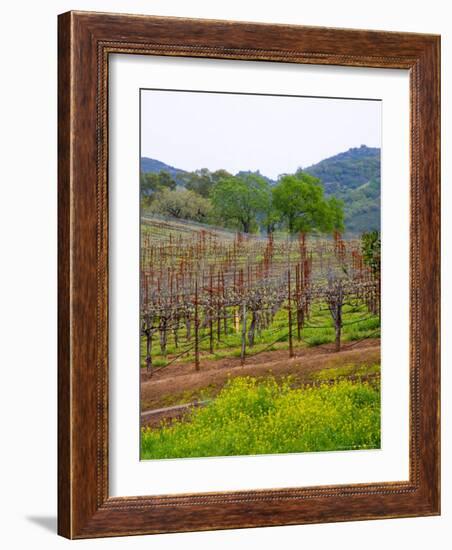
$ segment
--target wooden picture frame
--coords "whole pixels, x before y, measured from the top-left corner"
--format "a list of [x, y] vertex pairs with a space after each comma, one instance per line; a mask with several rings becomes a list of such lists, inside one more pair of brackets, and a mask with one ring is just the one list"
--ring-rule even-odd
[[[432, 515], [440, 513], [440, 425], [439, 421], [440, 235], [440, 37], [432, 35], [232, 22], [83, 12], [69, 12], [59, 16], [58, 175], [59, 242], [58, 247], [58, 290], [59, 294], [58, 343], [58, 532], [65, 537], [78, 538], [267, 526]], [[111, 53], [249, 60], [361, 67], [408, 69], [410, 74], [411, 137], [410, 228], [410, 481], [228, 492], [140, 497], [110, 497], [108, 489], [108, 90], [108, 60]]]

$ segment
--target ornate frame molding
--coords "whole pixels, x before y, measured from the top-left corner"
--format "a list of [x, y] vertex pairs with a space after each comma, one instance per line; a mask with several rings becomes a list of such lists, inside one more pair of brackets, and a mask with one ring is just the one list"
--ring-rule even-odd
[[[59, 16], [59, 533], [70, 538], [290, 524], [439, 514], [439, 95], [439, 37], [427, 35], [137, 16], [72, 12]], [[108, 497], [108, 60], [110, 54], [127, 54], [180, 56], [405, 69], [410, 70], [411, 129], [410, 332], [410, 481], [403, 482], [147, 497]]]

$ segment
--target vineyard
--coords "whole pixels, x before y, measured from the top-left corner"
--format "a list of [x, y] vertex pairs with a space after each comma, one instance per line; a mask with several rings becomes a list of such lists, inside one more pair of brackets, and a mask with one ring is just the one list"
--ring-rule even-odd
[[[181, 220], [167, 219], [154, 215], [142, 217], [141, 240], [141, 420], [142, 426], [141, 455], [143, 459], [375, 448], [380, 446], [380, 362], [379, 347], [380, 325], [380, 279], [379, 248], [376, 254], [366, 244], [366, 237], [344, 240], [337, 231], [331, 238], [271, 233], [264, 237]], [[328, 360], [328, 356], [340, 359], [336, 364]]]
[[363, 254], [361, 239], [345, 240], [337, 233], [330, 239], [300, 235], [296, 238], [272, 233], [265, 237], [233, 232], [184, 221], [144, 216], [142, 220], [141, 243], [141, 311], [142, 365], [150, 376], [161, 369], [171, 369], [171, 365], [192, 360], [194, 370], [201, 370], [204, 360], [222, 357], [229, 353], [233, 357], [239, 357], [241, 365], [258, 362], [261, 353], [285, 348], [288, 358], [294, 357], [297, 348], [332, 342], [329, 351], [334, 352], [354, 345], [353, 340], [379, 336], [380, 286], [379, 265], [368, 261]]

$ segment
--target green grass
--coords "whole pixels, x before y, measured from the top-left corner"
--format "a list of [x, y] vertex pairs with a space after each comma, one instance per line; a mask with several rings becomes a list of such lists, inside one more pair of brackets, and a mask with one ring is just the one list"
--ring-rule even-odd
[[315, 380], [337, 380], [351, 376], [363, 376], [379, 374], [380, 372], [380, 364], [367, 365], [357, 364], [348, 364], [340, 367], [321, 370], [312, 374], [312, 378]]
[[141, 459], [245, 455], [360, 449], [380, 448], [380, 390], [366, 383], [352, 383], [348, 381], [340, 381], [331, 386], [293, 388], [290, 376], [279, 383], [274, 379], [258, 380], [248, 377], [238, 377], [230, 380], [214, 401], [205, 407], [193, 410], [184, 420], [166, 424], [159, 428], [143, 428], [141, 440]]

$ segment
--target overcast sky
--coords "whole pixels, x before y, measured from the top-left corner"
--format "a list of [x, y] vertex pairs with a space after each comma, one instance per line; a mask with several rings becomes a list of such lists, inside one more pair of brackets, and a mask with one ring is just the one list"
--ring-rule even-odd
[[212, 170], [223, 168], [233, 173], [243, 170], [259, 171], [268, 177], [275, 178], [282, 173], [290, 173], [301, 167], [306, 167], [321, 160], [362, 144], [372, 147], [381, 147], [381, 101], [271, 96], [211, 93], [141, 90], [141, 155], [159, 160], [175, 167], [190, 171], [206, 167]]

